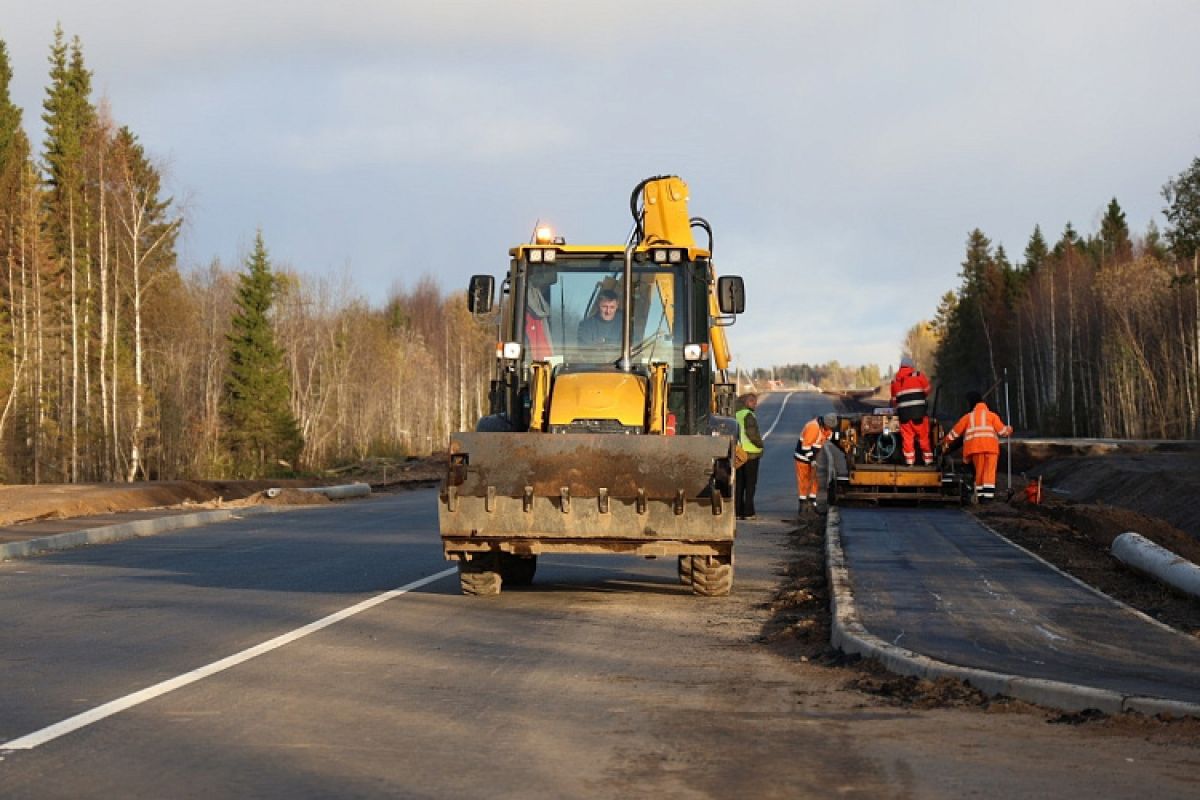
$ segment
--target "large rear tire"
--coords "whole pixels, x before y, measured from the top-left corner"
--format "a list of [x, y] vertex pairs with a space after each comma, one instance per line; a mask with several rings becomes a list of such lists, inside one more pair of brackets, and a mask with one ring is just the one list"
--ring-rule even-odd
[[733, 582], [733, 569], [732, 556], [693, 556], [692, 561], [692, 581], [691, 585], [693, 593], [700, 596], [716, 597], [729, 595], [731, 591]]
[[486, 554], [475, 558], [469, 561], [463, 560], [458, 562], [461, 592], [465, 595], [474, 596], [492, 596], [500, 594], [502, 583], [502, 578], [497, 566], [497, 560], [494, 554]]
[[520, 556], [502, 552], [499, 557], [499, 570], [503, 583], [509, 584], [513, 586], [528, 586], [532, 584], [536, 570], [537, 562], [537, 556]]

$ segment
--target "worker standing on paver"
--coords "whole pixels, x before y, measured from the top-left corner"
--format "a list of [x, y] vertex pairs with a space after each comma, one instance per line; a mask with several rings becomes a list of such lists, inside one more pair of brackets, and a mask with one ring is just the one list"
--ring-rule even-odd
[[739, 433], [739, 445], [746, 455], [746, 459], [736, 470], [736, 485], [735, 508], [737, 519], [756, 519], [754, 500], [760, 461], [764, 448], [764, 443], [758, 425], [756, 413], [758, 398], [755, 393], [748, 393], [738, 397], [738, 409], [735, 415], [738, 423]]
[[971, 410], [959, 420], [945, 438], [942, 447], [944, 453], [958, 437], [963, 437], [963, 458], [974, 467], [975, 495], [981, 503], [991, 502], [995, 495], [995, 483], [1000, 450], [1000, 438], [1010, 436], [1013, 430], [1001, 420], [998, 415], [991, 411], [978, 392], [968, 392], [967, 400]]
[[802, 518], [808, 509], [817, 512], [818, 474], [817, 460], [825, 443], [829, 440], [837, 423], [837, 416], [832, 412], [809, 421], [803, 428], [794, 453], [798, 495], [798, 513]]
[[916, 444], [920, 444], [924, 464], [931, 465], [934, 460], [930, 436], [930, 426], [927, 414], [927, 397], [931, 387], [927, 377], [915, 369], [911, 358], [904, 356], [901, 360], [899, 369], [891, 384], [891, 404], [899, 417], [903, 459], [907, 466], [915, 465]]

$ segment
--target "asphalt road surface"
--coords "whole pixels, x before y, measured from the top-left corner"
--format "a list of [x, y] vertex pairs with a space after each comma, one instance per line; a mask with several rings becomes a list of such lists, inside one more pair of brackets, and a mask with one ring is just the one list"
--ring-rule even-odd
[[[1042, 715], [903, 709], [842, 688], [843, 673], [787, 660], [758, 642], [786, 554], [789, 527], [779, 522], [795, 511], [790, 452], [802, 422], [829, 406], [821, 396], [793, 396], [768, 440], [758, 504], [761, 521], [740, 526], [735, 591], [729, 598], [696, 598], [676, 584], [674, 562], [586, 556], [543, 558], [534, 587], [486, 599], [459, 596], [456, 576], [440, 558], [432, 489], [320, 507], [0, 564], [0, 798], [423, 797], [954, 797], [1143, 797], [1151, 784], [1158, 797], [1195, 797], [1200, 753], [1190, 746], [1046, 725]], [[775, 396], [759, 409], [766, 430], [784, 398]]]

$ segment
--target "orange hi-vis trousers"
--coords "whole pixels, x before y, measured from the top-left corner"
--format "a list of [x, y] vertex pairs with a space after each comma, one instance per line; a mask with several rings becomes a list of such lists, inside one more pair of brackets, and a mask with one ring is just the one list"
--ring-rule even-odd
[[817, 500], [818, 484], [818, 470], [815, 462], [809, 463], [799, 460], [794, 460], [798, 495], [800, 500], [807, 499], [813, 501]]
[[987, 499], [993, 499], [995, 495], [995, 487], [997, 470], [999, 458], [999, 453], [982, 452], [965, 456], [966, 460], [973, 465], [975, 475], [974, 479], [977, 497]]

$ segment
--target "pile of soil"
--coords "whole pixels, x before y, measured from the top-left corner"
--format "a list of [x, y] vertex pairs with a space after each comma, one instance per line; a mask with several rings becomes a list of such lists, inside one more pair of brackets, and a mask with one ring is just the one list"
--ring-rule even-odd
[[1161, 446], [1146, 452], [1137, 452], [1134, 445], [1115, 447], [1109, 452], [1087, 456], [1070, 456], [1053, 458], [1033, 466], [1028, 472], [1033, 479], [1041, 475], [1050, 495], [1068, 502], [1083, 503], [1101, 503], [1107, 506], [1117, 506], [1165, 521], [1200, 543], [1200, 504], [1194, 500], [1200, 497], [1200, 452], [1182, 444]]
[[265, 492], [257, 492], [243, 500], [225, 504], [226, 506], [243, 505], [247, 506], [258, 505], [306, 505], [327, 504], [333, 501], [323, 494], [316, 492], [308, 492], [290, 488], [282, 488], [277, 491]]
[[328, 470], [324, 474], [340, 483], [357, 481], [370, 484], [374, 492], [388, 492], [425, 487], [440, 481], [446, 472], [447, 457], [445, 453], [436, 453], [430, 456], [402, 458], [372, 457], [351, 464]]

